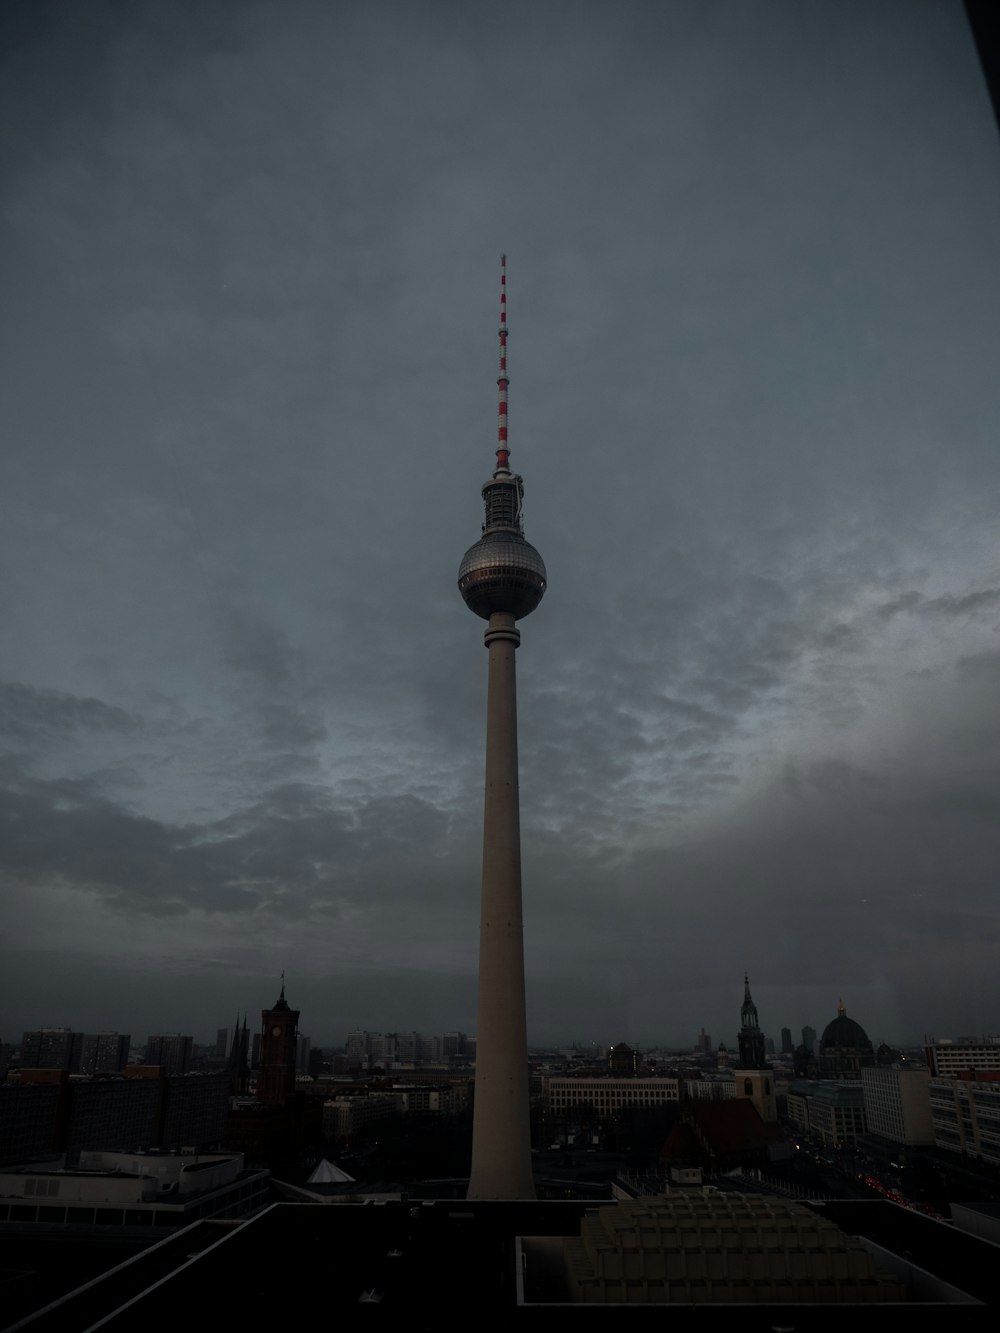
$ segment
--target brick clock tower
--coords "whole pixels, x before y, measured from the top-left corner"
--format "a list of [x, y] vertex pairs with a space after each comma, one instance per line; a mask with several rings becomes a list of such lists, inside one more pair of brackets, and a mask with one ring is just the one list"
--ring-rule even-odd
[[262, 1032], [260, 1052], [260, 1065], [256, 1090], [257, 1101], [275, 1105], [284, 1105], [293, 1096], [295, 1091], [298, 1011], [291, 1009], [286, 1000], [283, 974], [280, 995], [272, 1009], [262, 1011]]

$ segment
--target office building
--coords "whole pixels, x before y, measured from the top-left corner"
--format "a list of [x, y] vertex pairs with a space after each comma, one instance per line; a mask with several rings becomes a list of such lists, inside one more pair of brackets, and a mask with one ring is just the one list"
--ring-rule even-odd
[[972, 1070], [958, 1072], [947, 1078], [931, 1078], [928, 1088], [934, 1141], [936, 1147], [985, 1163], [995, 1168], [1000, 1167], [1000, 1070]]
[[79, 1070], [80, 1074], [91, 1075], [106, 1073], [117, 1073], [124, 1069], [128, 1062], [131, 1039], [130, 1034], [119, 1034], [115, 1032], [103, 1032], [94, 1034], [85, 1034], [83, 1038]]
[[861, 1081], [847, 1082], [798, 1082], [790, 1084], [787, 1095], [787, 1112], [789, 1120], [802, 1132], [815, 1134], [824, 1144], [835, 1147], [854, 1141], [867, 1132], [864, 1105], [864, 1097]]
[[579, 1112], [584, 1108], [592, 1108], [599, 1118], [613, 1116], [625, 1108], [650, 1108], [679, 1102], [680, 1080], [674, 1077], [649, 1076], [621, 1077], [600, 1076], [595, 1077], [548, 1076], [544, 1080], [544, 1095], [547, 1114], [560, 1119]]
[[863, 1101], [867, 1132], [906, 1146], [930, 1145], [934, 1140], [929, 1091], [930, 1073], [928, 1069], [907, 1069], [896, 1067], [867, 1067], [862, 1069]]
[[23, 1032], [19, 1065], [23, 1069], [53, 1069], [79, 1072], [85, 1034], [66, 1028], [43, 1028]]
[[1000, 1037], [991, 1036], [982, 1039], [966, 1038], [930, 1040], [925, 1043], [925, 1052], [927, 1063], [933, 1077], [942, 1078], [966, 1071], [1000, 1071]]
[[322, 1131], [325, 1138], [351, 1140], [378, 1125], [393, 1121], [401, 1114], [399, 1099], [394, 1095], [372, 1093], [364, 1095], [346, 1095], [330, 1099], [323, 1103]]
[[186, 1074], [191, 1067], [193, 1040], [191, 1036], [175, 1033], [150, 1035], [147, 1041], [145, 1059], [146, 1065], [159, 1067], [166, 1074], [176, 1076]]

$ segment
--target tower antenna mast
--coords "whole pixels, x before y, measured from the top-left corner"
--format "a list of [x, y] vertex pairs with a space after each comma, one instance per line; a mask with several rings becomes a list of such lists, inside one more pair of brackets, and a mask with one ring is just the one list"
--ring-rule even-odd
[[501, 254], [501, 277], [499, 345], [498, 408], [498, 442], [496, 451], [498, 472], [509, 472], [507, 397], [509, 380], [507, 372], [507, 334], [506, 254]]

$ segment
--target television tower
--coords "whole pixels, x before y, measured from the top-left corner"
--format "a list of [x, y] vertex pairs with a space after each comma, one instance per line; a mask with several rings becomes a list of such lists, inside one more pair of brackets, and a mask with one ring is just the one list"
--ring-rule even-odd
[[482, 538], [464, 554], [457, 585], [469, 609], [489, 622], [483, 638], [489, 654], [483, 856], [475, 1093], [470, 1199], [534, 1199], [531, 1162], [521, 886], [515, 660], [520, 634], [514, 623], [536, 608], [546, 588], [546, 569], [538, 552], [525, 540], [522, 521], [523, 479], [510, 471], [507, 431], [507, 386], [506, 257], [501, 258], [499, 417], [495, 471], [481, 489], [486, 512]]

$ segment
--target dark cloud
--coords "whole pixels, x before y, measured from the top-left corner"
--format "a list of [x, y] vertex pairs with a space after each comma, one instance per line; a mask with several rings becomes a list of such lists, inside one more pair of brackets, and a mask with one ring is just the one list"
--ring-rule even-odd
[[0, 531], [5, 829], [9, 1021], [213, 1029], [237, 1008], [267, 1002], [284, 966], [315, 1040], [339, 1040], [348, 1025], [473, 1028], [486, 654], [454, 587], [460, 554], [478, 536], [494, 409], [498, 253], [509, 251], [512, 458], [527, 480], [527, 528], [549, 565], [550, 592], [523, 628], [518, 668], [530, 1022], [536, 1035], [686, 1041], [700, 1027], [729, 1034], [747, 967], [769, 1029], [832, 1017], [841, 989], [852, 1013], [889, 1038], [996, 1026], [990, 879], [997, 853], [996, 454], [996, 134], [961, 7], [877, 3], [821, 10], [789, 1], [463, 6], [99, 3], [5, 7], [0, 132], [9, 165], [2, 216], [7, 440]]

